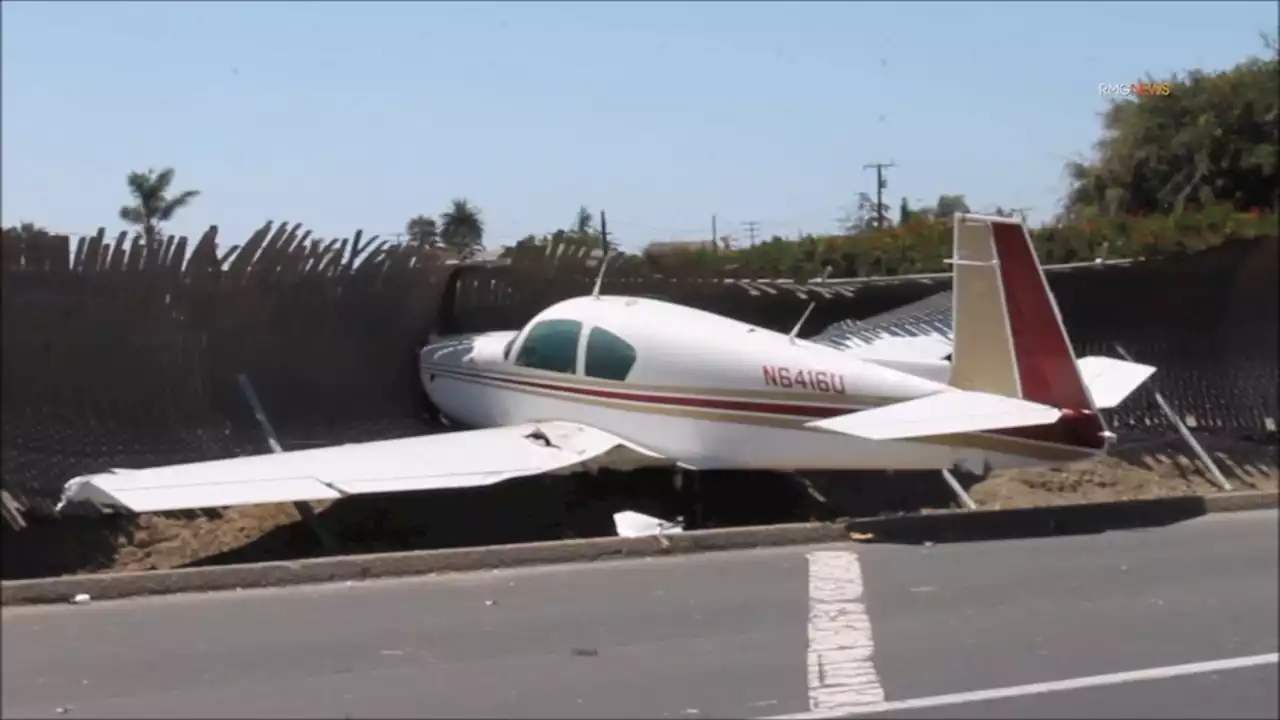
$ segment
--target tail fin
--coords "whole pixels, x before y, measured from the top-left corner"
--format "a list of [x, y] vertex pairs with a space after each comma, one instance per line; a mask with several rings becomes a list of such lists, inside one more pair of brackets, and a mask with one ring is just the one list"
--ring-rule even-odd
[[1063, 417], [1043, 439], [1058, 443], [1102, 449], [1110, 435], [1105, 428], [1078, 365], [1054, 298], [1050, 291], [1025, 225], [1019, 219], [962, 214], [954, 215], [953, 321], [954, 345], [950, 384], [956, 388], [1017, 398], [1064, 410]]

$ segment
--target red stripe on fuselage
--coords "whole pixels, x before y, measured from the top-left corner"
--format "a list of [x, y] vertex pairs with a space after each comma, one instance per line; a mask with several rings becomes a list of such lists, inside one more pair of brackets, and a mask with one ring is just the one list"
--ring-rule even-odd
[[451, 368], [441, 368], [440, 372], [469, 376], [477, 379], [582, 396], [681, 407], [809, 418], [828, 418], [864, 409], [848, 405], [812, 405], [736, 399], [685, 396], [607, 389], [569, 383], [559, 383], [539, 381], [467, 370]]

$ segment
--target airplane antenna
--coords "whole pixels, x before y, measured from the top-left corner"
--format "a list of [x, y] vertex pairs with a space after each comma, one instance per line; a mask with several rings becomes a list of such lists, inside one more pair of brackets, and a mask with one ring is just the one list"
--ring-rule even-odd
[[[797, 323], [788, 335], [788, 339], [793, 342], [804, 323], [812, 311], [816, 306], [816, 300], [810, 302], [810, 303]], [[835, 265], [827, 265], [821, 278], [824, 283], [827, 280]]]
[[606, 249], [602, 257], [599, 270], [592, 292], [592, 298], [599, 298], [602, 285], [603, 278], [606, 270], [607, 264], [611, 256], [609, 249]]

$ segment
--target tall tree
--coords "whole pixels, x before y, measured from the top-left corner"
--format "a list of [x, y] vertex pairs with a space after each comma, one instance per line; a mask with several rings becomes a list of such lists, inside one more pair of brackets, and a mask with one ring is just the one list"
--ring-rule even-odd
[[577, 235], [586, 238], [595, 235], [594, 217], [588, 207], [584, 205], [579, 208], [575, 217], [573, 228], [573, 232]]
[[608, 240], [605, 234], [606, 227], [602, 224], [598, 229], [595, 223], [595, 216], [587, 206], [583, 205], [578, 209], [569, 235], [577, 239], [598, 244], [603, 252], [608, 253], [611, 249], [612, 244]]
[[150, 168], [145, 172], [131, 172], [127, 177], [128, 188], [135, 201], [133, 205], [121, 206], [118, 216], [124, 221], [141, 228], [148, 243], [157, 239], [162, 223], [170, 221], [178, 211], [188, 206], [199, 195], [199, 191], [189, 190], [174, 195], [170, 194], [175, 172], [173, 168], [166, 168], [158, 172]]
[[867, 192], [859, 192], [855, 207], [851, 210], [846, 209], [838, 221], [843, 231], [848, 234], [856, 234], [865, 230], [876, 228], [880, 217], [884, 216], [887, 226], [892, 224], [889, 218], [890, 208], [884, 204], [878, 205], [874, 197]]
[[964, 194], [944, 194], [939, 196], [938, 200], [933, 210], [933, 215], [939, 218], [948, 219], [956, 213], [968, 213], [970, 210]]
[[440, 237], [437, 222], [432, 216], [420, 214], [412, 218], [407, 222], [405, 230], [409, 243], [425, 248], [434, 248], [440, 246]]
[[1266, 51], [1222, 72], [1191, 71], [1160, 82], [1148, 77], [1146, 83], [1159, 91], [1124, 97], [1113, 102], [1103, 116], [1104, 135], [1096, 145], [1094, 159], [1069, 163], [1066, 170], [1071, 182], [1065, 204], [1066, 217], [1170, 213], [1222, 202], [1240, 210], [1275, 207], [1280, 133], [1280, 55], [1274, 37], [1265, 35]]
[[456, 252], [460, 259], [470, 259], [484, 250], [484, 224], [479, 210], [465, 198], [457, 198], [452, 201], [449, 209], [440, 215], [441, 219], [439, 237], [444, 246]]

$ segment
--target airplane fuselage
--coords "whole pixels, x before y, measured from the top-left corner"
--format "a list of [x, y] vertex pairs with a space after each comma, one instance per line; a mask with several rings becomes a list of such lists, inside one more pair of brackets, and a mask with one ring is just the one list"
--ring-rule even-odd
[[1092, 456], [1096, 450], [997, 433], [972, 433], [898, 441], [872, 441], [803, 426], [806, 422], [950, 391], [944, 362], [870, 362], [838, 350], [699, 310], [647, 298], [608, 296], [574, 298], [545, 309], [522, 329], [451, 337], [425, 347], [420, 354], [421, 377], [426, 393], [445, 416], [460, 425], [479, 428], [555, 420], [577, 422], [597, 428], [695, 468], [797, 470], [995, 468], [1068, 462]]

